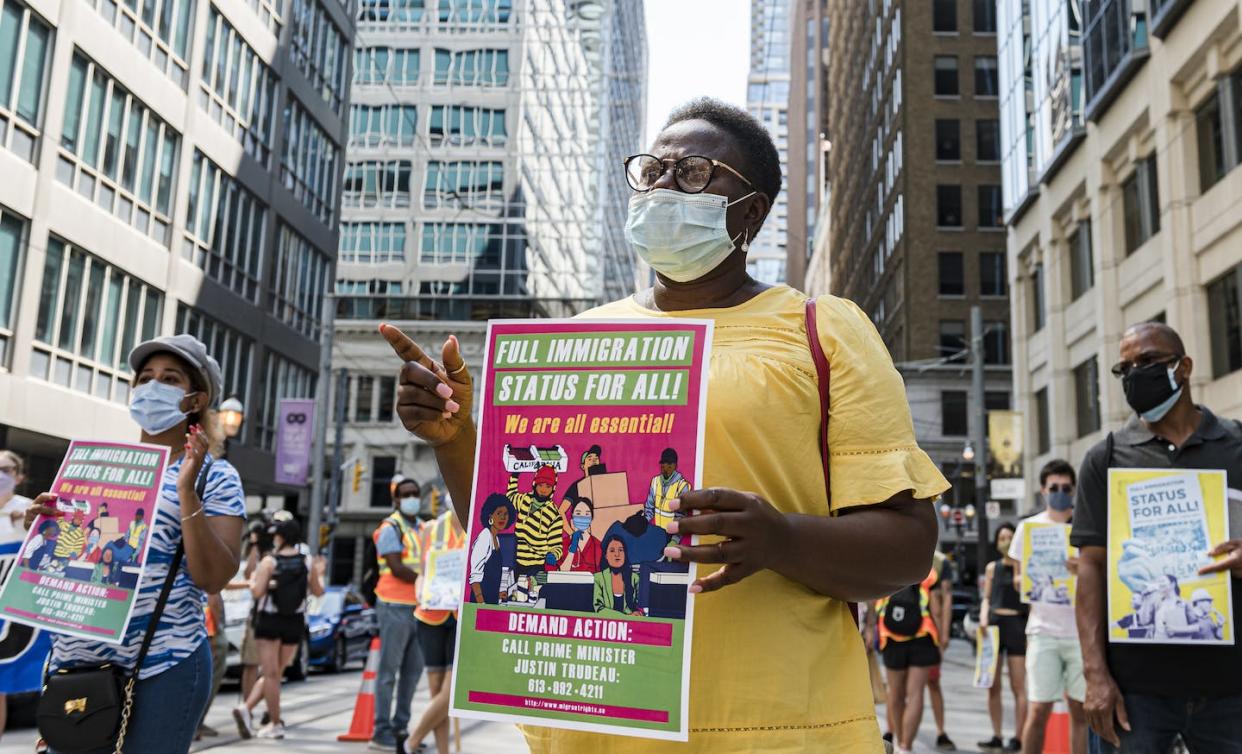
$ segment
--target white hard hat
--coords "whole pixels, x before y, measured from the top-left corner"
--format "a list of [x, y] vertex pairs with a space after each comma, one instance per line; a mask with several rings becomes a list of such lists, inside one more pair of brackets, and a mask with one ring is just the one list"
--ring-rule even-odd
[[1200, 588], [1194, 591], [1192, 595], [1191, 602], [1193, 603], [1201, 601], [1212, 601], [1212, 597], [1206, 589]]

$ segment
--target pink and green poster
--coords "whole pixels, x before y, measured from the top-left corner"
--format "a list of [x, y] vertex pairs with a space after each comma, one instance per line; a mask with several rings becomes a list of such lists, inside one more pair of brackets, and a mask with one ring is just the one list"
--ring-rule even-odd
[[481, 415], [452, 700], [454, 715], [673, 740], [686, 740], [693, 595], [688, 593], [693, 567], [664, 559], [668, 524], [680, 515], [668, 503], [701, 483], [704, 412], [712, 324], [698, 319], [494, 321], [488, 325], [486, 367], [476, 386]]
[[123, 641], [144, 567], [161, 482], [168, 457], [168, 448], [142, 444], [72, 441], [51, 489], [56, 496], [56, 516], [40, 516], [30, 527], [17, 559], [0, 592], [0, 618], [55, 632], [112, 643]]

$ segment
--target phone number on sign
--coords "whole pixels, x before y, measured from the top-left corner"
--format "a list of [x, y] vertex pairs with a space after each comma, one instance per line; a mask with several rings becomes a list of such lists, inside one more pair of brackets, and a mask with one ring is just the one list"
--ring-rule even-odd
[[550, 690], [553, 695], [590, 699], [603, 700], [604, 686], [597, 684], [580, 684], [576, 685], [570, 682], [560, 681], [554, 681], [550, 683], [543, 679], [531, 678], [528, 683], [528, 691], [534, 693], [545, 693]]

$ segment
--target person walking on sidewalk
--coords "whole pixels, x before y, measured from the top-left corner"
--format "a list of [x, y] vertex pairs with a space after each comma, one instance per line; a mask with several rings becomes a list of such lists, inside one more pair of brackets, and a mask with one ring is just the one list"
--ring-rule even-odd
[[952, 588], [951, 579], [948, 574], [948, 557], [938, 549], [933, 554], [933, 568], [938, 578], [932, 589], [938, 593], [937, 612], [933, 617], [940, 630], [937, 641], [940, 657], [940, 662], [928, 669], [927, 688], [928, 696], [937, 733], [935, 744], [936, 749], [942, 751], [955, 751], [957, 747], [946, 731], [945, 701], [941, 683], [942, 665], [951, 637], [952, 613]]
[[414, 478], [403, 478], [394, 488], [394, 510], [373, 532], [379, 576], [375, 589], [381, 646], [381, 659], [377, 673], [375, 722], [371, 749], [392, 753], [397, 742], [407, 738], [413, 697], [423, 671], [423, 657], [418, 642], [419, 621], [413, 613], [418, 604], [417, 585], [421, 563], [418, 514], [421, 508], [420, 485]]
[[931, 670], [939, 666], [942, 658], [939, 639], [941, 630], [937, 623], [943, 594], [933, 588], [939, 577], [934, 568], [922, 582], [907, 587], [879, 601], [875, 613], [883, 663], [887, 672], [888, 698], [886, 708], [891, 739], [898, 753], [910, 752], [922, 720], [924, 705], [924, 692]]
[[[916, 441], [904, 386], [872, 321], [854, 304], [831, 295], [809, 300], [789, 286], [768, 286], [748, 276], [746, 254], [781, 189], [780, 156], [767, 130], [746, 111], [715, 100], [697, 99], [675, 110], [648, 153], [628, 158], [624, 177], [634, 191], [626, 227], [634, 249], [657, 273], [654, 287], [583, 314], [581, 319], [696, 317], [716, 322], [709, 369], [702, 488], [670, 501], [669, 535], [703, 536], [705, 545], [669, 544], [663, 552], [670, 561], [700, 563], [694, 605], [687, 743], [648, 740], [529, 725], [522, 729], [532, 753], [721, 754], [758, 751], [877, 754], [882, 751], [863, 650], [849, 603], [875, 599], [927, 576], [939, 527], [931, 501], [949, 486]], [[397, 412], [405, 428], [430, 444], [462, 521], [469, 520], [477, 433], [471, 414], [473, 382], [456, 337], [449, 336], [435, 360], [397, 328], [384, 324], [379, 328], [400, 361]], [[814, 352], [822, 352], [831, 371], [831, 385], [818, 383]], [[827, 458], [821, 458], [820, 434], [827, 427]], [[808, 307], [818, 334], [808, 343]]]
[[[419, 621], [418, 638], [428, 678], [431, 702], [407, 740], [398, 740], [396, 754], [412, 754], [418, 750], [423, 739], [430, 733], [434, 734], [438, 754], [449, 754], [450, 750], [448, 713], [450, 688], [449, 677], [454, 663], [457, 626], [457, 611], [453, 609], [430, 609], [421, 604], [415, 609], [415, 615]], [[453, 511], [449, 510], [423, 525], [420, 534], [422, 553], [422, 574], [433, 574], [431, 564], [444, 553], [465, 549], [466, 536]], [[452, 594], [460, 602], [459, 583]]]
[[[1047, 723], [1056, 701], [1064, 698], [1069, 710], [1071, 729], [1071, 754], [1087, 754], [1087, 727], [1083, 704], [1086, 686], [1073, 606], [1040, 602], [1030, 604], [1026, 630], [1027, 714], [1022, 736], [1023, 752], [1042, 754]], [[1068, 525], [1073, 518], [1076, 477], [1074, 469], [1065, 460], [1055, 459], [1045, 464], [1040, 473], [1040, 495], [1045, 505], [1044, 510], [1019, 522], [1009, 549], [1009, 557], [1014, 563], [1014, 586], [1020, 589], [1022, 565], [1025, 557], [1024, 534], [1027, 523]], [[1075, 558], [1067, 562], [1072, 573], [1078, 565]]]
[[305, 605], [307, 593], [322, 597], [324, 592], [323, 577], [327, 561], [321, 556], [313, 560], [299, 549], [301, 530], [297, 521], [289, 519], [275, 523], [271, 529], [273, 549], [258, 565], [251, 580], [251, 590], [256, 603], [254, 633], [259, 654], [262, 677], [243, 704], [237, 706], [233, 712], [241, 737], [247, 739], [256, 734], [251, 711], [263, 700], [271, 722], [257, 731], [259, 738], [282, 739], [286, 730], [280, 710], [281, 677], [302, 643], [306, 632]]
[[[1228, 515], [1232, 527], [1242, 516], [1242, 423], [1217, 417], [1207, 407], [1194, 404], [1190, 390], [1194, 365], [1176, 331], [1162, 323], [1146, 322], [1127, 329], [1119, 343], [1120, 360], [1111, 371], [1121, 379], [1126, 401], [1135, 412], [1122, 428], [1091, 448], [1084, 459], [1070, 543], [1080, 548], [1076, 602], [1086, 681], [1086, 715], [1098, 736], [1102, 754], [1142, 754], [1167, 751], [1179, 735], [1192, 754], [1242, 754], [1242, 652], [1236, 646], [1171, 644], [1109, 643], [1107, 589], [1110, 568], [1107, 550], [1108, 468], [1224, 469], [1229, 489]], [[1224, 558], [1203, 570], [1232, 573], [1232, 609], [1235, 620], [1242, 612], [1242, 543], [1235, 539], [1218, 545], [1207, 556]]]
[[[133, 706], [124, 741], [124, 754], [181, 754], [189, 750], [211, 688], [211, 661], [202, 611], [205, 593], [219, 592], [237, 570], [245, 512], [245, 495], [237, 472], [226, 460], [211, 458], [216, 418], [212, 407], [221, 394], [221, 368], [200, 340], [187, 334], [159, 337], [139, 344], [129, 353], [128, 364], [134, 375], [129, 412], [141, 429], [141, 442], [169, 447], [170, 461], [165, 468], [157, 504], [148, 510], [151, 526], [147, 558], [123, 642], [114, 644], [64, 635], [54, 635], [49, 671], [110, 663], [127, 671], [134, 667], [157, 600], [180, 544], [184, 552], [134, 687]], [[27, 527], [39, 515], [55, 515], [55, 496], [45, 492], [26, 512]]]
[[[1015, 581], [1014, 563], [1008, 556], [1016, 527], [1009, 523], [1002, 523], [996, 531], [993, 540], [993, 550], [998, 556], [986, 566], [980, 611], [980, 629], [986, 633], [989, 627], [997, 627], [999, 635], [999, 654], [1005, 656], [1004, 664], [999, 664], [988, 691], [988, 708], [993, 730], [993, 738], [978, 743], [979, 748], [988, 754], [998, 754], [1002, 752], [1020, 752], [1022, 748], [1021, 738], [1027, 711], [1025, 659], [1028, 606], [1022, 603]], [[1015, 716], [1015, 732], [1007, 744], [1002, 740], [1003, 724], [1003, 706], [1001, 677], [1006, 666], [1009, 672], [1010, 687], [1014, 698]]]

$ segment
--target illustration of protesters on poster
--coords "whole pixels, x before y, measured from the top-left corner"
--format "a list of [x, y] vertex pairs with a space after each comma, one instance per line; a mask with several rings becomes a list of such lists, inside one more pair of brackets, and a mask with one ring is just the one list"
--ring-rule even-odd
[[52, 487], [57, 515], [36, 518], [21, 547], [20, 552], [0, 592], [0, 617], [36, 628], [112, 643], [122, 642], [146, 559], [150, 539], [145, 511], [154, 511], [167, 458], [167, 448], [140, 444], [72, 441]]
[[493, 322], [489, 324], [480, 416], [475, 482], [469, 526], [452, 705], [453, 715], [675, 740], [687, 740], [693, 566], [664, 559], [668, 522], [676, 519], [668, 501], [701, 484], [706, 371], [712, 331], [710, 322], [671, 319], [660, 321], [591, 321]]
[[1212, 544], [1228, 538], [1229, 528], [1225, 471], [1109, 469], [1109, 638], [1110, 642], [1213, 644], [1234, 644], [1231, 583], [1228, 573], [1200, 575], [1198, 570], [1212, 562], [1208, 554]]
[[995, 680], [999, 657], [999, 628], [995, 626], [989, 626], [985, 629], [980, 626], [976, 631], [976, 658], [973, 684], [974, 688], [991, 688]]
[[1025, 559], [1021, 566], [1022, 585], [1020, 592], [1022, 602], [1061, 605], [1073, 605], [1075, 579], [1069, 569], [1069, 559], [1074, 556], [1074, 550], [1069, 543], [1069, 527], [1063, 524], [1026, 522], [1023, 528], [1023, 552]]

